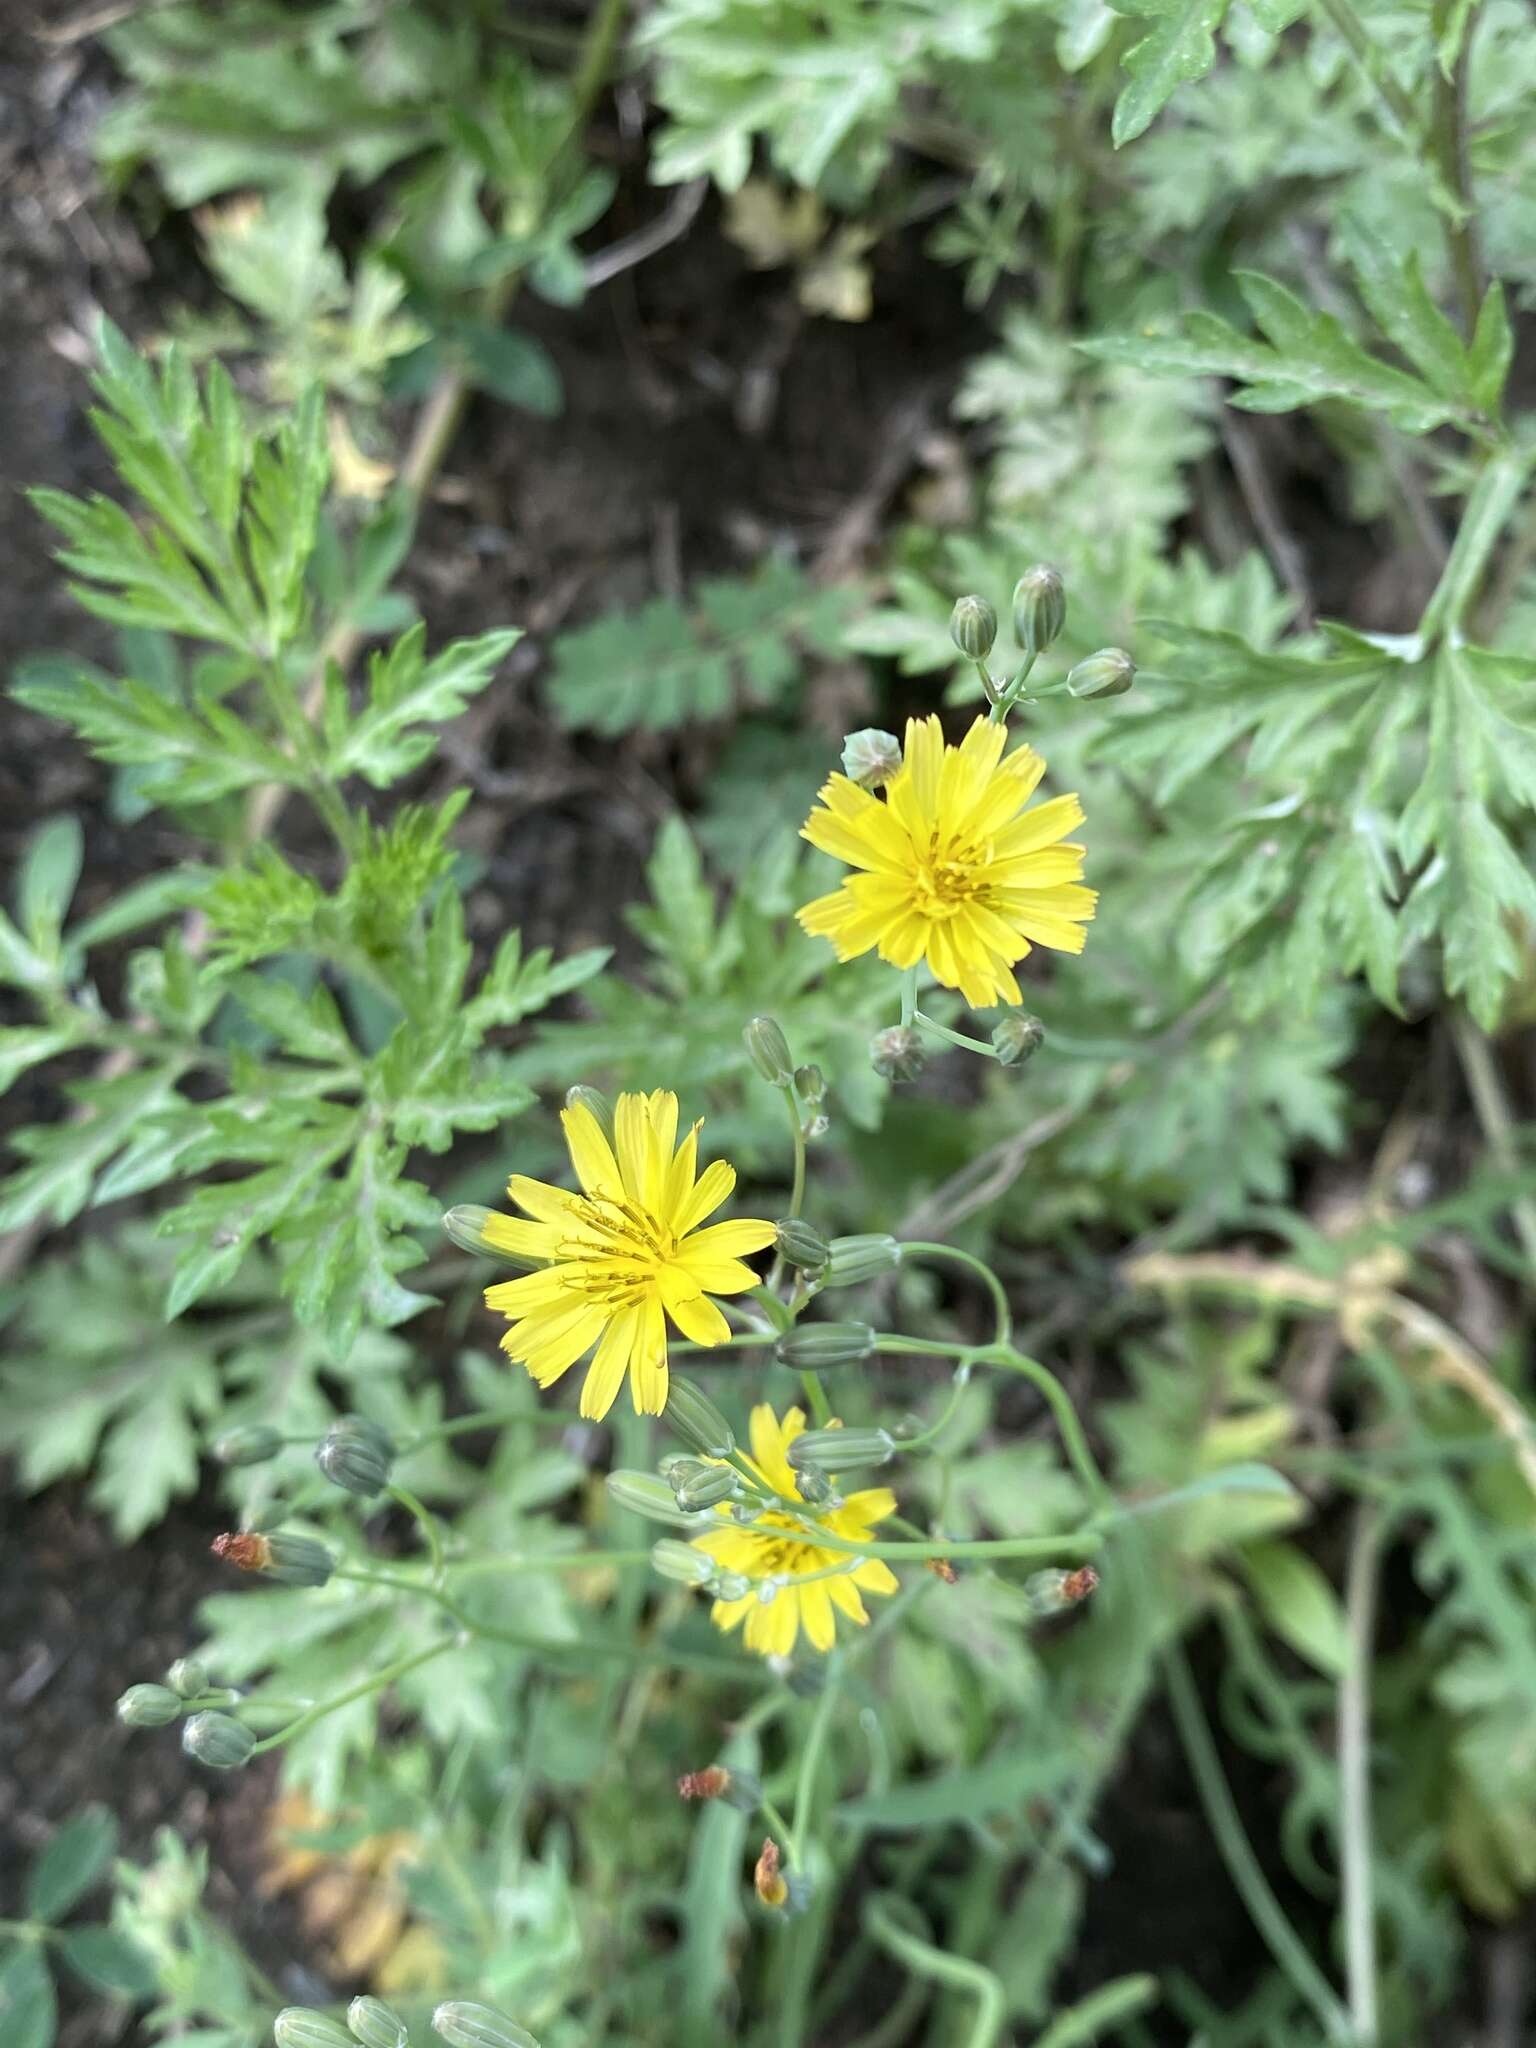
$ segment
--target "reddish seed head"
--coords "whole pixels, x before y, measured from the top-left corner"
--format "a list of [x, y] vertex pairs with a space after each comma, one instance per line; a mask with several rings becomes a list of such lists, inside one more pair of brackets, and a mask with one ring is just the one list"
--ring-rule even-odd
[[777, 1843], [770, 1837], [765, 1840], [755, 1868], [754, 1881], [757, 1894], [764, 1904], [772, 1908], [782, 1908], [788, 1896], [788, 1886], [781, 1873], [781, 1857]]
[[1091, 1565], [1084, 1565], [1065, 1575], [1061, 1587], [1061, 1594], [1065, 1601], [1075, 1604], [1089, 1597], [1096, 1589], [1099, 1583], [1099, 1575]]
[[925, 1560], [926, 1568], [937, 1578], [949, 1585], [957, 1584], [958, 1574], [952, 1562], [944, 1557]]
[[216, 1537], [211, 1546], [214, 1555], [244, 1571], [258, 1572], [267, 1568], [271, 1561], [271, 1544], [265, 1536], [249, 1532], [225, 1532]]
[[677, 1781], [678, 1794], [686, 1800], [702, 1799], [709, 1800], [722, 1797], [731, 1785], [731, 1774], [722, 1765], [713, 1765], [701, 1770], [683, 1774]]

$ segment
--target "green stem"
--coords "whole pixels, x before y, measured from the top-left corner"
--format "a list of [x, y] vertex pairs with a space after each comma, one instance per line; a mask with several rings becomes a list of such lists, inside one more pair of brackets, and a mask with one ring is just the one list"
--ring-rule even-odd
[[917, 1001], [917, 983], [918, 969], [915, 965], [903, 971], [901, 986], [901, 1025], [905, 1028], [911, 1028], [916, 1015]]
[[[1452, 1036], [1476, 1114], [1495, 1165], [1514, 1176], [1520, 1165], [1515, 1135], [1516, 1125], [1489, 1038], [1463, 1008], [1453, 1009], [1450, 1022]], [[1519, 1193], [1511, 1199], [1510, 1211], [1528, 1267], [1527, 1284], [1536, 1287], [1536, 1200]]]
[[[1063, 1556], [1084, 1557], [1096, 1554], [1102, 1547], [1102, 1537], [1099, 1531], [1088, 1529], [1047, 1536], [957, 1541], [889, 1542], [862, 1543], [838, 1536], [801, 1511], [796, 1517], [817, 1548], [851, 1556], [914, 1562], [936, 1559], [991, 1558], [1058, 1559]], [[781, 1512], [793, 1512], [793, 1503], [782, 1503]]]
[[979, 1363], [999, 1365], [1028, 1379], [1038, 1389], [1050, 1407], [1067, 1456], [1093, 1503], [1100, 1509], [1113, 1505], [1113, 1497], [1092, 1451], [1073, 1402], [1055, 1374], [1039, 1362], [1010, 1347], [1002, 1347], [977, 1354]]
[[993, 1059], [997, 1058], [996, 1048], [989, 1043], [945, 1026], [918, 1009], [914, 1014], [914, 1020], [939, 1037], [961, 1049], [972, 1051]]
[[346, 1691], [309, 1709], [284, 1728], [257, 1743], [252, 1754], [259, 1754], [287, 1744], [329, 1715], [388, 1686], [417, 1668], [458, 1646], [458, 1637], [450, 1636], [385, 1667]]
[[1426, 650], [1444, 638], [1458, 634], [1468, 613], [1480, 594], [1494, 548], [1523, 497], [1536, 449], [1504, 447], [1495, 452], [1484, 465], [1467, 498], [1452, 549], [1439, 582], [1419, 623], [1419, 637]]
[[973, 2026], [964, 2039], [963, 2048], [992, 2048], [1001, 2030], [1006, 2009], [1002, 1984], [995, 1973], [977, 1962], [948, 1954], [899, 1921], [896, 1912], [916, 1918], [915, 1910], [891, 1894], [876, 1894], [865, 1902], [863, 1924], [872, 1938], [913, 1973], [934, 1983], [973, 1994], [978, 2003]]
[[[793, 1146], [793, 1166], [791, 1194], [787, 1217], [791, 1219], [798, 1218], [803, 1205], [806, 1182], [807, 1148], [803, 1118], [795, 1087], [791, 1081], [779, 1090], [788, 1112]], [[776, 1300], [785, 1271], [785, 1260], [782, 1251], [776, 1254], [767, 1284], [769, 1294]]]
[[[1455, 203], [1457, 213], [1444, 212], [1443, 229], [1465, 335], [1469, 340], [1475, 329], [1485, 289], [1477, 237], [1477, 219], [1466, 136], [1466, 113], [1468, 66], [1476, 10], [1467, 10], [1463, 17], [1459, 47], [1448, 74], [1442, 62], [1432, 64], [1432, 107], [1428, 142], [1444, 187]], [[1432, 12], [1432, 31], [1438, 51], [1456, 8], [1456, 0], [1436, 0]]]
[[1391, 123], [1404, 143], [1417, 147], [1419, 140], [1419, 123], [1416, 109], [1387, 66], [1384, 58], [1373, 43], [1351, 0], [1318, 0], [1322, 11], [1345, 43], [1390, 118]]
[[1347, 2014], [1283, 1911], [1253, 1851], [1231, 1793], [1183, 1651], [1176, 1643], [1163, 1654], [1165, 1683], [1174, 1719], [1208, 1822], [1227, 1870], [1254, 1924], [1280, 1969], [1321, 2023], [1325, 2037], [1345, 2048], [1354, 2040]]
[[818, 1700], [798, 1769], [793, 1823], [790, 1837], [794, 1862], [803, 1866], [806, 1857], [808, 1836], [815, 1807], [816, 1785], [839, 1693], [839, 1669], [835, 1665], [828, 1670], [824, 1691]]
[[938, 1242], [911, 1240], [903, 1242], [903, 1257], [911, 1255], [932, 1260], [948, 1260], [960, 1265], [977, 1276], [986, 1288], [993, 1303], [996, 1327], [993, 1341], [998, 1346], [1008, 1346], [1012, 1325], [1011, 1310], [1006, 1293], [997, 1275], [985, 1261], [959, 1248]]
[[1340, 1854], [1346, 1984], [1349, 2010], [1358, 2048], [1375, 2048], [1378, 2033], [1377, 1970], [1373, 1885], [1370, 1771], [1370, 1682], [1380, 1561], [1380, 1523], [1376, 1509], [1368, 1505], [1357, 1510], [1346, 1575], [1345, 1604], [1349, 1628], [1349, 1659], [1339, 1688], [1337, 1741], [1340, 1784]]
[[415, 1495], [397, 1484], [392, 1484], [387, 1488], [388, 1494], [414, 1518], [428, 1547], [431, 1578], [434, 1584], [440, 1582], [444, 1571], [444, 1553], [440, 1529], [436, 1518]]
[[1024, 688], [1037, 659], [1038, 655], [1029, 655], [1018, 673], [1001, 691], [989, 714], [989, 722], [1004, 723], [1009, 713], [1021, 699]]
[[1102, 2039], [1106, 2028], [1120, 2027], [1154, 2004], [1158, 1996], [1157, 1980], [1149, 1975], [1132, 1975], [1100, 1988], [1057, 2017], [1035, 2044], [1035, 2048], [1088, 2048]]

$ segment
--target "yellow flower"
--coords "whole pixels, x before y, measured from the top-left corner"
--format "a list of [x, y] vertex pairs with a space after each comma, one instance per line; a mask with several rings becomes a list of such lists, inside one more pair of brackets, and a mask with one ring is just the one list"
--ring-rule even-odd
[[540, 1270], [486, 1289], [486, 1303], [512, 1320], [501, 1346], [543, 1386], [551, 1385], [595, 1344], [580, 1403], [581, 1416], [600, 1420], [612, 1406], [627, 1371], [636, 1412], [659, 1415], [667, 1404], [667, 1317], [694, 1343], [713, 1346], [730, 1334], [730, 1325], [708, 1293], [735, 1295], [759, 1283], [741, 1256], [764, 1249], [776, 1235], [772, 1222], [745, 1219], [699, 1228], [735, 1188], [735, 1168], [718, 1160], [697, 1174], [697, 1122], [677, 1147], [678, 1099], [669, 1091], [621, 1094], [615, 1108], [613, 1145], [591, 1109], [578, 1103], [563, 1110], [562, 1121], [580, 1193], [514, 1174], [507, 1191], [531, 1221], [493, 1214], [484, 1225], [484, 1241], [515, 1256], [543, 1261]]
[[974, 1008], [1023, 1000], [1012, 967], [1036, 945], [1080, 953], [1097, 894], [1081, 884], [1083, 847], [1059, 842], [1084, 818], [1077, 795], [1061, 795], [1026, 813], [1023, 808], [1044, 774], [1045, 762], [1026, 744], [1003, 759], [1006, 727], [979, 717], [958, 747], [945, 745], [939, 718], [907, 723], [903, 765], [886, 787], [885, 802], [839, 773], [827, 782], [801, 836], [860, 871], [798, 913], [805, 930], [828, 938], [844, 962], [877, 947], [881, 957], [904, 970], [924, 960], [940, 985], [959, 989]]
[[[898, 1580], [885, 1562], [818, 1547], [815, 1538], [784, 1514], [769, 1510], [748, 1526], [735, 1524], [693, 1539], [723, 1569], [755, 1580], [786, 1579], [766, 1606], [754, 1592], [735, 1600], [716, 1600], [710, 1614], [715, 1625], [728, 1632], [744, 1621], [746, 1646], [765, 1655], [788, 1655], [802, 1626], [811, 1645], [823, 1653], [834, 1647], [837, 1611], [860, 1626], [869, 1620], [859, 1592], [886, 1595], [897, 1590]], [[784, 1498], [797, 1499], [797, 1478], [786, 1457], [789, 1444], [805, 1430], [806, 1417], [798, 1407], [787, 1410], [780, 1424], [767, 1404], [753, 1408], [750, 1429], [753, 1468], [768, 1489]], [[888, 1487], [849, 1494], [839, 1507], [816, 1516], [830, 1534], [852, 1541], [867, 1541], [872, 1527], [895, 1511], [895, 1497]], [[810, 1575], [831, 1571], [834, 1575], [797, 1583]]]

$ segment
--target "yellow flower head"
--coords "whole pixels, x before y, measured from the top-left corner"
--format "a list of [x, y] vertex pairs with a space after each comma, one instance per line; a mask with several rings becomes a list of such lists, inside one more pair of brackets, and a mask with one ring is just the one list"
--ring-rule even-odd
[[959, 989], [974, 1008], [1023, 1000], [1012, 967], [1036, 945], [1080, 953], [1097, 895], [1081, 884], [1083, 847], [1060, 842], [1084, 817], [1077, 795], [1064, 795], [1024, 812], [1046, 765], [1027, 744], [1003, 759], [1006, 727], [979, 717], [958, 747], [945, 745], [938, 717], [907, 723], [903, 765], [887, 785], [884, 801], [840, 774], [829, 779], [801, 833], [812, 844], [857, 869], [836, 891], [803, 907], [798, 919], [808, 932], [829, 938], [844, 962], [877, 947], [881, 958], [904, 970], [923, 960], [940, 985]]
[[[869, 1620], [860, 1593], [889, 1594], [897, 1590], [898, 1580], [885, 1562], [818, 1547], [814, 1537], [787, 1516], [770, 1509], [749, 1525], [732, 1524], [692, 1540], [724, 1570], [755, 1580], [783, 1579], [772, 1600], [764, 1605], [755, 1591], [739, 1599], [715, 1601], [710, 1614], [715, 1625], [728, 1632], [743, 1622], [746, 1646], [765, 1655], [786, 1655], [792, 1650], [802, 1626], [812, 1647], [825, 1653], [835, 1645], [837, 1611], [860, 1626]], [[766, 1403], [752, 1409], [750, 1431], [753, 1466], [768, 1490], [792, 1500], [797, 1498], [797, 1478], [787, 1459], [788, 1445], [805, 1430], [806, 1418], [798, 1407], [789, 1409], [780, 1422]], [[838, 1507], [815, 1516], [830, 1534], [852, 1541], [866, 1541], [872, 1527], [895, 1511], [895, 1497], [888, 1487], [849, 1494]], [[811, 1574], [831, 1573], [802, 1584]]]
[[666, 1317], [695, 1344], [714, 1345], [729, 1335], [729, 1324], [709, 1294], [737, 1294], [757, 1285], [758, 1277], [740, 1258], [769, 1246], [776, 1232], [771, 1221], [740, 1220], [699, 1228], [734, 1190], [735, 1168], [718, 1160], [697, 1174], [697, 1122], [677, 1146], [678, 1099], [671, 1091], [622, 1094], [615, 1107], [613, 1144], [590, 1107], [566, 1107], [561, 1118], [581, 1192], [573, 1192], [515, 1174], [507, 1184], [510, 1197], [531, 1221], [495, 1214], [483, 1227], [486, 1244], [543, 1263], [539, 1271], [486, 1289], [486, 1303], [512, 1319], [501, 1345], [542, 1386], [549, 1386], [596, 1343], [580, 1401], [580, 1415], [595, 1420], [607, 1415], [628, 1372], [636, 1412], [661, 1414], [668, 1390]]

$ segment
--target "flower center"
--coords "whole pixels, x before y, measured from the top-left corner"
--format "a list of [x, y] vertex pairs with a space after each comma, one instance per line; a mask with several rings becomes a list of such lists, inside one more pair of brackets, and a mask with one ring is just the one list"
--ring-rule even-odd
[[660, 1268], [672, 1261], [677, 1243], [672, 1233], [650, 1214], [629, 1201], [607, 1196], [583, 1196], [572, 1204], [572, 1215], [586, 1234], [560, 1241], [556, 1251], [556, 1261], [570, 1268], [567, 1284], [579, 1293], [613, 1311], [635, 1306], [653, 1291]]
[[[838, 1561], [838, 1554], [824, 1552], [788, 1522], [770, 1512], [743, 1532], [752, 1537], [757, 1551], [749, 1571], [752, 1576], [764, 1577], [789, 1576], [819, 1569], [827, 1563]], [[782, 1536], [765, 1534], [769, 1527], [793, 1532]]]
[[985, 846], [972, 843], [944, 841], [935, 829], [925, 852], [919, 852], [914, 866], [912, 907], [922, 916], [939, 921], [951, 919], [984, 892], [987, 886]]

